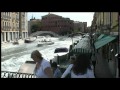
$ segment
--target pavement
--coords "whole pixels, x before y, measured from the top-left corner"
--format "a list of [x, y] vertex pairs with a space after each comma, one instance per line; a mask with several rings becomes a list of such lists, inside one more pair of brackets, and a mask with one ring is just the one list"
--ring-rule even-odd
[[95, 67], [95, 72], [96, 78], [113, 78], [113, 76], [110, 70], [109, 66], [108, 61], [103, 59], [101, 54], [99, 53], [97, 53], [96, 56], [97, 59]]

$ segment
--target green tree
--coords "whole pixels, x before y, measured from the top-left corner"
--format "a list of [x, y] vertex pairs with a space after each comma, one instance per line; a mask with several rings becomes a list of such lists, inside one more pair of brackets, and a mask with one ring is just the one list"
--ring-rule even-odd
[[32, 33], [38, 31], [42, 30], [41, 29], [41, 22], [39, 21], [35, 22], [31, 27], [31, 31]]
[[37, 24], [33, 24], [31, 27], [31, 31], [32, 33], [38, 31], [38, 25]]

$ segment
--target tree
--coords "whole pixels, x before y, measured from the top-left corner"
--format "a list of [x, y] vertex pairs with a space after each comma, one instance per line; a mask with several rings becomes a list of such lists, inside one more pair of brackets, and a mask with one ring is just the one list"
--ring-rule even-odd
[[39, 21], [35, 22], [31, 27], [31, 31], [32, 33], [38, 31], [42, 30], [41, 29], [41, 22]]
[[31, 31], [32, 33], [38, 31], [38, 25], [37, 24], [33, 24], [31, 27]]

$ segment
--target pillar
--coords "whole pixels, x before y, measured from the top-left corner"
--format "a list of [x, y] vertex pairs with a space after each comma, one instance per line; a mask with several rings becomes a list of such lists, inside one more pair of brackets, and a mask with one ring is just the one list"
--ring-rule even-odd
[[3, 36], [1, 32], [1, 43], [3, 40]]
[[6, 42], [6, 32], [4, 32], [4, 42]]
[[17, 37], [17, 32], [15, 32], [15, 41]]
[[14, 33], [14, 41], [15, 39], [15, 31]]
[[10, 32], [8, 32], [8, 39], [10, 42]]
[[26, 31], [24, 34], [24, 38], [26, 38]]
[[12, 32], [10, 32], [10, 33], [11, 38], [10, 36], [11, 40], [12, 42]]

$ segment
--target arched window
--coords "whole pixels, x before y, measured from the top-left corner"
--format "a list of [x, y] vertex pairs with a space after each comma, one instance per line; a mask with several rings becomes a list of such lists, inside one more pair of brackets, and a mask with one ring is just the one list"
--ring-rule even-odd
[[6, 30], [6, 21], [5, 23], [4, 30]]
[[5, 23], [5, 28], [6, 26], [6, 21]]
[[10, 28], [10, 22], [9, 24], [9, 30]]

